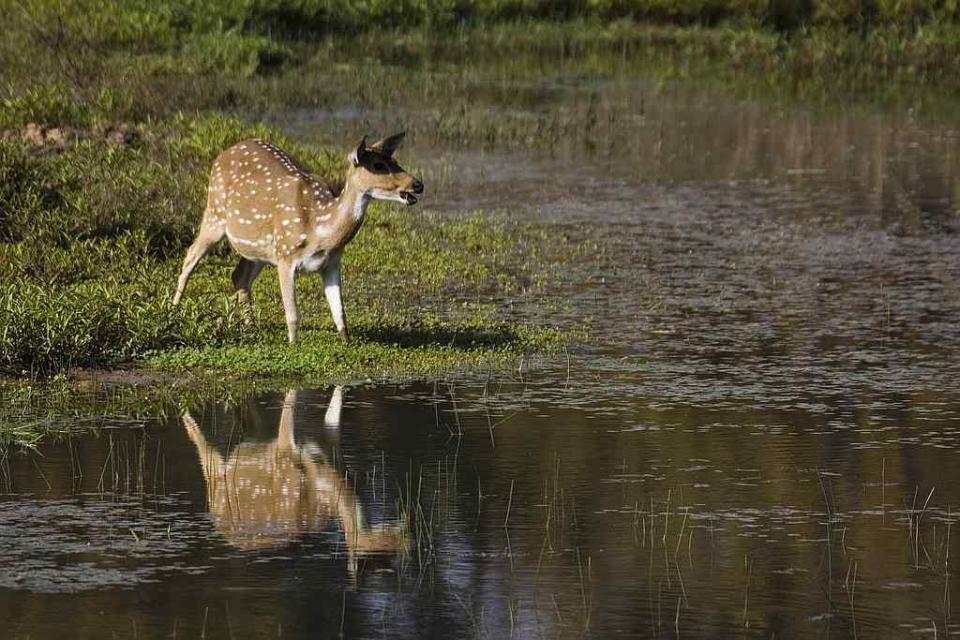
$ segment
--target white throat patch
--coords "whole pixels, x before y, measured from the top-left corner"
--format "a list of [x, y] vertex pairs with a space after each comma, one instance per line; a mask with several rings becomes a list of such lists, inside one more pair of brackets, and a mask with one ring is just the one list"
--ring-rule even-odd
[[370, 199], [370, 193], [360, 193], [355, 200], [352, 213], [354, 220], [358, 222], [362, 220], [365, 214], [365, 211]]

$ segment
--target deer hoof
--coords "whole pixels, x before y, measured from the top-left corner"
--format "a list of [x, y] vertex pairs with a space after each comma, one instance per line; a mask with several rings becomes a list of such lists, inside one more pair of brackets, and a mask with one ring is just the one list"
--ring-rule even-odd
[[337, 331], [339, 337], [343, 343], [348, 343], [349, 341], [349, 337], [346, 328], [342, 328]]

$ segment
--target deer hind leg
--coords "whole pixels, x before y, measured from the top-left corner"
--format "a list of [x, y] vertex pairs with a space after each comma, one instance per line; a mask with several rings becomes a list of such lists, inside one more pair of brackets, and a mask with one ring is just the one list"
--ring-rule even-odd
[[210, 226], [204, 221], [201, 225], [201, 230], [188, 250], [178, 279], [177, 288], [173, 298], [173, 305], [178, 304], [193, 270], [199, 261], [224, 235], [224, 226]]
[[[201, 463], [205, 479], [209, 483], [215, 481], [216, 477], [222, 474], [223, 460], [216, 448], [209, 445], [196, 421], [188, 411], [184, 411], [181, 417], [183, 425], [189, 438], [195, 446]], [[212, 487], [208, 483], [208, 488]]]
[[252, 284], [264, 267], [264, 263], [250, 260], [245, 258], [241, 258], [231, 277], [244, 318], [248, 323], [253, 321], [252, 292]]

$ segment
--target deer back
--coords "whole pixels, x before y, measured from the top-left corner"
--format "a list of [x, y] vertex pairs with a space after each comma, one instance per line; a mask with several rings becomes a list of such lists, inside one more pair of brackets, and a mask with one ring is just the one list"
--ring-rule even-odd
[[203, 224], [214, 228], [223, 227], [231, 244], [237, 252], [249, 259], [274, 263], [285, 258], [293, 258], [308, 245], [315, 218], [330, 214], [323, 213], [334, 205], [336, 199], [331, 189], [307, 171], [294, 159], [275, 145], [261, 140], [247, 140], [234, 145], [219, 155], [212, 167], [208, 197], [208, 205]]

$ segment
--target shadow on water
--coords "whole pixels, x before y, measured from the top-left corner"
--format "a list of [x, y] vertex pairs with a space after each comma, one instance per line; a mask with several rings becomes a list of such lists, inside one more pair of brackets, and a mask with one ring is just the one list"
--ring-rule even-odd
[[511, 346], [522, 342], [521, 336], [507, 325], [486, 329], [465, 329], [453, 330], [444, 327], [418, 328], [393, 328], [365, 327], [357, 330], [357, 334], [367, 340], [387, 344], [394, 344], [404, 347], [444, 346], [461, 349], [494, 348]]

